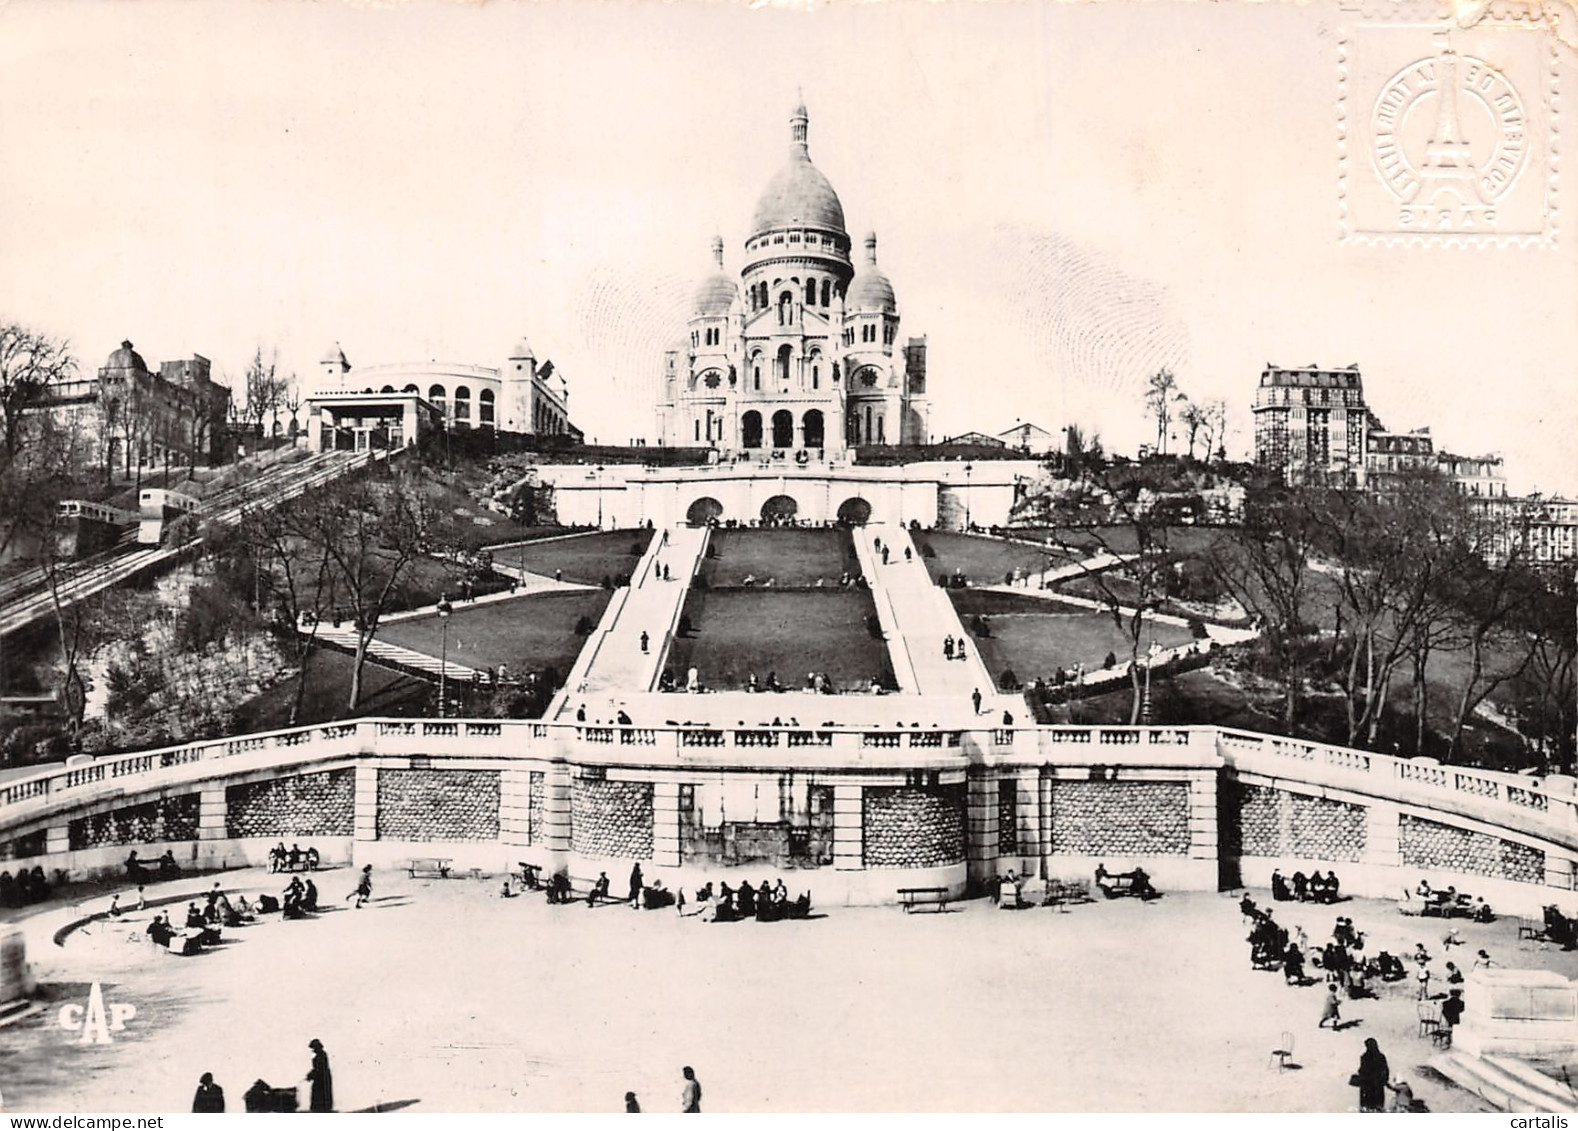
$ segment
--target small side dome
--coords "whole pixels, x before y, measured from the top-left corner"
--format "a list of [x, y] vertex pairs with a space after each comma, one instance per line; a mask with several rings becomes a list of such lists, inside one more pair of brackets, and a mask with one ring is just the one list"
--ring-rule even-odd
[[327, 365], [336, 365], [347, 372], [351, 367], [338, 342], [335, 342], [326, 352], [321, 359], [321, 363]]
[[123, 340], [119, 348], [111, 353], [106, 363], [106, 368], [131, 370], [139, 372], [148, 372], [143, 358], [133, 348], [132, 343], [128, 340]]
[[518, 339], [510, 354], [510, 360], [535, 360], [535, 354], [527, 338], [523, 337]]
[[897, 314], [896, 299], [891, 282], [877, 266], [876, 255], [876, 235], [869, 232], [865, 240], [867, 262], [864, 268], [851, 282], [846, 296], [846, 311], [850, 313], [877, 313]]
[[738, 299], [738, 289], [736, 283], [723, 270], [723, 255], [724, 245], [721, 237], [715, 235], [711, 247], [716, 272], [701, 282], [695, 293], [692, 306], [693, 315], [699, 317], [715, 317], [726, 316]]

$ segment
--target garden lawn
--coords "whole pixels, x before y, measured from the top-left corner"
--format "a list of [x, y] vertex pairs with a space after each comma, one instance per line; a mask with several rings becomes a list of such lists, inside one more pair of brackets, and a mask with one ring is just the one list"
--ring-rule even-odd
[[563, 581], [599, 586], [604, 579], [631, 575], [650, 542], [653, 532], [647, 528], [617, 531], [593, 532], [548, 540], [496, 546], [492, 548], [493, 561], [501, 566], [520, 567], [540, 575], [552, 577], [561, 570]]
[[702, 564], [701, 575], [707, 585], [714, 588], [744, 585], [746, 577], [754, 577], [759, 584], [771, 579], [777, 587], [812, 587], [819, 579], [828, 585], [836, 585], [844, 572], [859, 574], [859, 568], [849, 536], [843, 530], [783, 529], [718, 529], [711, 533], [707, 557]]
[[[1101, 667], [1109, 651], [1121, 661], [1129, 657], [1129, 640], [1106, 613], [1018, 595], [949, 590], [953, 603], [995, 681], [1011, 668], [1021, 684], [1033, 678], [1048, 678], [1058, 667], [1069, 671], [1078, 663], [1090, 671]], [[1153, 638], [1162, 649], [1187, 643], [1193, 638], [1186, 628], [1163, 622], [1148, 624], [1142, 648]], [[975, 617], [982, 616], [990, 630], [989, 637], [974, 634]]]
[[691, 621], [695, 635], [675, 639], [666, 665], [682, 686], [690, 666], [698, 668], [702, 684], [715, 689], [744, 689], [752, 671], [764, 687], [770, 672], [788, 689], [803, 689], [808, 672], [825, 673], [840, 691], [865, 691], [875, 676], [889, 689], [896, 688], [885, 644], [867, 630], [867, 617], [875, 619], [875, 607], [869, 591], [861, 589], [787, 590], [755, 589], [690, 591], [682, 614]]
[[[561, 678], [569, 671], [587, 638], [574, 630], [582, 617], [594, 629], [613, 594], [605, 590], [548, 592], [479, 606], [455, 605], [448, 626], [448, 660], [478, 670], [506, 666], [513, 677], [552, 666]], [[438, 657], [443, 650], [443, 621], [436, 615], [387, 624], [379, 628], [378, 640]]]
[[1017, 570], [1034, 573], [1068, 562], [1068, 556], [1051, 548], [1044, 549], [992, 537], [933, 531], [911, 533], [933, 576], [942, 574], [952, 577], [956, 570], [977, 585], [1002, 584], [1008, 571]]
[[[379, 666], [370, 660], [363, 669], [361, 704], [353, 713], [346, 708], [354, 662], [352, 655], [329, 648], [316, 648], [309, 662], [307, 682], [297, 725], [313, 725], [347, 717], [366, 716], [413, 716], [430, 714], [436, 709], [437, 689], [433, 683]], [[296, 694], [296, 679], [294, 675], [238, 706], [231, 729], [236, 733], [281, 729], [290, 725], [290, 710]]]

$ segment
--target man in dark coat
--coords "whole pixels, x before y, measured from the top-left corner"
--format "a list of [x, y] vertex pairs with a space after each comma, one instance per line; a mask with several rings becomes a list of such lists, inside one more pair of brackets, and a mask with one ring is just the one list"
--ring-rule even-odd
[[1358, 1068], [1351, 1081], [1359, 1090], [1359, 1107], [1361, 1112], [1379, 1112], [1384, 1110], [1386, 1088], [1390, 1080], [1388, 1061], [1379, 1049], [1376, 1039], [1368, 1037]]
[[333, 1108], [333, 1097], [332, 1076], [327, 1055], [321, 1042], [316, 1038], [308, 1043], [313, 1052], [312, 1066], [307, 1077], [311, 1083], [310, 1112], [331, 1112]]
[[215, 1083], [211, 1073], [205, 1073], [201, 1076], [199, 1085], [194, 1097], [192, 1109], [193, 1113], [223, 1113], [225, 1109], [224, 1093], [221, 1087]]
[[632, 908], [639, 908], [642, 893], [644, 886], [643, 875], [639, 863], [636, 863], [631, 870], [629, 882], [629, 900]]

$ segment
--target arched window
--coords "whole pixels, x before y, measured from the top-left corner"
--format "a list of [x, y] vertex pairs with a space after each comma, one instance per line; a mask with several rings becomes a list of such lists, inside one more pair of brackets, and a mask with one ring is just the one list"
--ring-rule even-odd
[[395, 391], [392, 385], [385, 385], [381, 390], [381, 394], [393, 394]]
[[784, 343], [777, 352], [775, 362], [775, 377], [780, 385], [788, 384], [790, 378], [792, 363], [792, 347]]
[[824, 423], [823, 414], [818, 410], [813, 409], [807, 411], [802, 418], [803, 434], [803, 445], [808, 448], [820, 448], [824, 446]]
[[761, 391], [761, 362], [762, 356], [759, 351], [752, 355], [752, 371], [753, 391]]
[[468, 386], [457, 386], [454, 392], [454, 418], [457, 423], [469, 422], [471, 417], [471, 392]]
[[433, 384], [428, 391], [428, 398], [431, 404], [442, 414], [446, 414], [446, 394], [444, 386], [440, 384]]
[[817, 288], [815, 279], [807, 279], [805, 285], [805, 305], [812, 306], [816, 304]]
[[830, 280], [824, 279], [821, 284], [821, 304], [824, 308], [830, 306], [830, 292], [831, 294]]
[[787, 410], [779, 410], [772, 415], [772, 444], [774, 448], [790, 448], [794, 446], [794, 419], [792, 413]]
[[810, 365], [810, 387], [814, 390], [819, 389], [820, 379], [820, 367], [821, 355], [819, 350], [812, 350], [808, 357]]
[[492, 390], [484, 389], [479, 393], [479, 426], [490, 428], [495, 425], [495, 395]]
[[419, 393], [419, 387], [414, 383], [408, 383], [402, 391], [405, 393]]

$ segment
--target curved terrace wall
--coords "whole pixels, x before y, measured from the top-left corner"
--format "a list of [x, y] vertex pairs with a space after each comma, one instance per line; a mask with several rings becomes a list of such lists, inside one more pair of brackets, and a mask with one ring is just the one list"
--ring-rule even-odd
[[893, 901], [897, 887], [942, 886], [958, 894], [1013, 866], [1023, 874], [1085, 879], [1099, 862], [1115, 871], [1142, 865], [1165, 891], [1267, 883], [1272, 870], [1334, 869], [1349, 893], [1393, 897], [1421, 876], [1483, 895], [1499, 910], [1525, 914], [1554, 901], [1573, 913], [1578, 804], [1571, 778], [1530, 779], [1211, 727], [1023, 727], [972, 731], [582, 726], [539, 722], [366, 719], [192, 744], [41, 770], [0, 784], [0, 869], [37, 865], [73, 876], [116, 873], [133, 847], [145, 858], [171, 848], [183, 865], [218, 868], [261, 863], [275, 842], [315, 844], [328, 862], [390, 864], [413, 855], [442, 855], [495, 873], [524, 859], [589, 878], [606, 869], [618, 886], [635, 860], [673, 887], [731, 875], [778, 876], [824, 903]]

